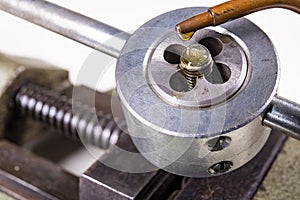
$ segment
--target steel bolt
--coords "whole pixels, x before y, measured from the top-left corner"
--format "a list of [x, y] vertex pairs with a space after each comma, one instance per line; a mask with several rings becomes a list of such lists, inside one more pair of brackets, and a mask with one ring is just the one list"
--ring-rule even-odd
[[194, 88], [197, 82], [197, 78], [208, 75], [212, 72], [213, 66], [214, 63], [211, 55], [208, 49], [204, 46], [200, 44], [193, 44], [185, 49], [182, 55], [181, 54], [180, 62], [178, 66], [180, 70], [183, 74], [186, 80], [187, 80], [188, 86], [190, 90]]

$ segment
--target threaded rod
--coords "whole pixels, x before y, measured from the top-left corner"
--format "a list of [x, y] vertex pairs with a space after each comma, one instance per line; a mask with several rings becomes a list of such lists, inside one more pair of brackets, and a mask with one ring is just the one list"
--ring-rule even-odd
[[54, 92], [32, 83], [28, 83], [21, 85], [14, 96], [14, 108], [23, 115], [28, 116], [36, 120], [47, 124], [63, 132], [67, 136], [77, 140], [81, 139], [82, 141], [104, 149], [106, 149], [117, 142], [119, 136], [122, 131], [114, 120], [112, 114], [108, 114], [101, 111], [96, 111], [90, 107], [79, 102], [72, 103], [71, 99], [60, 95]]

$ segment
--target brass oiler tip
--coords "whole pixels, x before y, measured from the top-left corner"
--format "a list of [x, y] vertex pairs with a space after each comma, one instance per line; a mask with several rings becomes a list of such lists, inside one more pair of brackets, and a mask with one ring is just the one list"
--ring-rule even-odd
[[176, 26], [176, 30], [178, 34], [182, 40], [188, 40], [193, 36], [194, 32], [200, 29], [200, 28], [213, 25], [213, 18], [210, 12], [208, 11], [201, 13], [184, 21], [177, 24]]
[[233, 19], [239, 18], [251, 13], [266, 9], [273, 8], [283, 8], [288, 9], [297, 13], [300, 14], [300, 1], [298, 0], [250, 0], [252, 1], [246, 0], [231, 0], [212, 7], [205, 11], [186, 20], [181, 22], [176, 25], [176, 30], [179, 36], [183, 40], [187, 40], [191, 38], [194, 32], [202, 28], [209, 26], [215, 26], [223, 23]]

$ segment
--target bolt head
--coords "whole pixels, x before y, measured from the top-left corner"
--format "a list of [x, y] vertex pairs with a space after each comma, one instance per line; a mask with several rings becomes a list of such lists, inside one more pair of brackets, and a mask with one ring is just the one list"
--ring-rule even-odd
[[208, 49], [204, 46], [200, 44], [193, 44], [186, 48], [182, 54], [181, 57], [180, 62], [181, 60], [180, 67], [183, 69], [194, 72], [198, 72], [202, 75], [207, 75], [211, 73], [213, 65], [213, 60], [211, 55]]

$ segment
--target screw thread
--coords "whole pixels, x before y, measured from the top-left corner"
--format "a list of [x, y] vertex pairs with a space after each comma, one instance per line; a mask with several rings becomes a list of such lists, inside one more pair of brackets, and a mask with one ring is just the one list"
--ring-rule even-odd
[[207, 48], [200, 44], [193, 44], [185, 49], [180, 58], [180, 62], [178, 65], [178, 67], [181, 72], [184, 76], [186, 80], [188, 88], [191, 90], [195, 87], [197, 82], [197, 78], [208, 75], [212, 72], [213, 62], [213, 60], [209, 51]]
[[23, 114], [37, 120], [45, 123], [63, 132], [67, 136], [77, 140], [81, 139], [83, 141], [101, 148], [105, 149], [116, 143], [122, 131], [114, 120], [112, 114], [108, 114], [101, 111], [96, 111], [90, 107], [79, 102], [72, 103], [71, 99], [60, 95], [32, 83], [28, 83], [21, 86], [14, 97], [15, 108]]
[[198, 76], [199, 77], [201, 77], [201, 74], [196, 71], [191, 71], [184, 68], [181, 68], [180, 66], [178, 67], [181, 72], [183, 75], [185, 79], [189, 90], [192, 90], [196, 85]]

